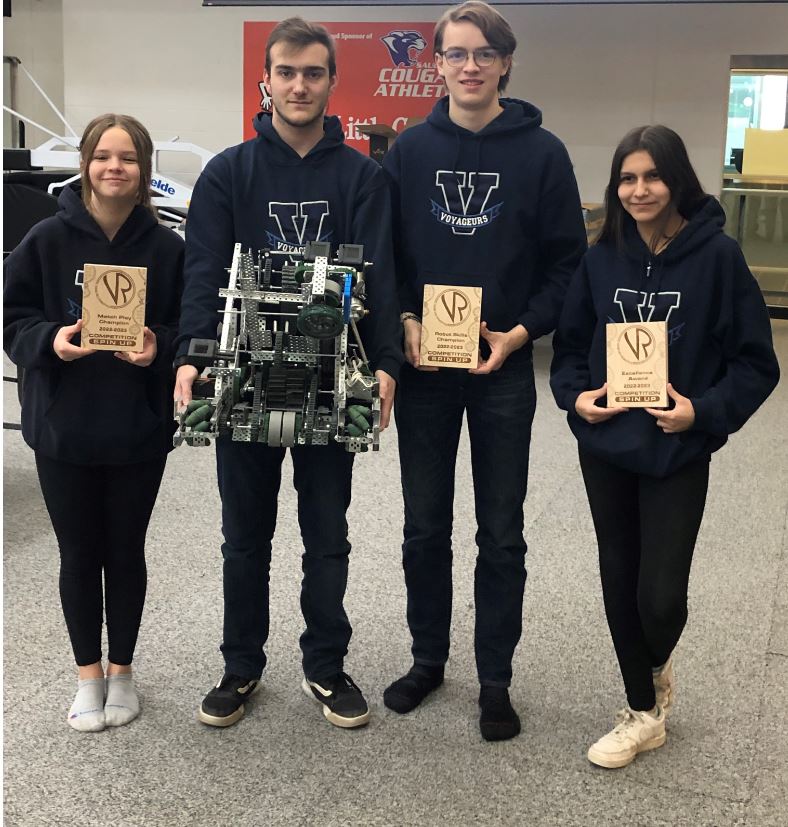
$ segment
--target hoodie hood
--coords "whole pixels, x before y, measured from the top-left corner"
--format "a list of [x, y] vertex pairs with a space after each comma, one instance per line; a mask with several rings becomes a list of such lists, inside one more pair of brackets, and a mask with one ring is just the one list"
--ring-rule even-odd
[[449, 116], [449, 96], [447, 95], [436, 103], [427, 119], [427, 123], [441, 131], [455, 136], [455, 147], [452, 164], [452, 171], [457, 172], [463, 153], [463, 141], [469, 141], [475, 159], [470, 162], [474, 172], [478, 172], [481, 168], [483, 146], [486, 139], [493, 139], [502, 136], [518, 139], [517, 133], [539, 128], [542, 121], [542, 114], [539, 109], [526, 101], [510, 98], [499, 98], [503, 111], [480, 131], [473, 132], [453, 122]]
[[259, 139], [265, 141], [268, 145], [268, 162], [277, 166], [295, 166], [305, 163], [309, 164], [323, 159], [326, 154], [335, 150], [344, 144], [344, 135], [341, 122], [337, 116], [326, 116], [323, 120], [324, 135], [316, 145], [303, 158], [281, 138], [274, 127], [271, 113], [261, 111], [253, 118], [253, 124]]
[[150, 209], [137, 204], [110, 243], [104, 232], [86, 208], [82, 200], [82, 186], [78, 183], [73, 183], [63, 187], [58, 200], [59, 211], [55, 215], [68, 226], [86, 235], [91, 239], [103, 243], [108, 243], [112, 246], [126, 246], [135, 244], [159, 224]]
[[684, 261], [706, 245], [715, 236], [722, 234], [726, 218], [723, 210], [718, 201], [711, 196], [705, 196], [686, 218], [688, 222], [671, 243], [657, 255], [652, 253], [637, 231], [636, 222], [627, 213], [624, 228], [624, 256], [638, 266], [641, 275], [639, 289], [659, 292], [666, 273], [681, 266]]
[[636, 222], [627, 214], [624, 228], [625, 250], [627, 257], [641, 261], [645, 258], [655, 260], [665, 264], [674, 264], [692, 254], [714, 236], [722, 233], [726, 218], [724, 211], [718, 201], [713, 196], [705, 196], [687, 218], [688, 223], [668, 246], [659, 255], [653, 256], [637, 231]]
[[496, 135], [540, 127], [542, 120], [542, 113], [537, 107], [525, 101], [511, 98], [500, 98], [499, 103], [504, 108], [502, 112], [481, 130], [477, 132], [472, 132], [453, 122], [449, 116], [449, 95], [438, 101], [427, 118], [427, 122], [433, 126], [443, 131], [459, 134], [465, 137], [482, 139], [492, 135]]

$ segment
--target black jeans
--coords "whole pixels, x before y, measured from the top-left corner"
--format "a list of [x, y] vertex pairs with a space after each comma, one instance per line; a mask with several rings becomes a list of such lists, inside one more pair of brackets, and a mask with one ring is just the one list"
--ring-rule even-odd
[[512, 658], [522, 632], [522, 605], [526, 573], [524, 559], [527, 548], [523, 535], [523, 505], [526, 494], [531, 430], [536, 401], [532, 360], [521, 358], [493, 374], [477, 376], [456, 369], [424, 373], [404, 365], [395, 402], [405, 513], [403, 560], [407, 590], [407, 619], [413, 641], [412, 650], [415, 663], [441, 665], [448, 659], [452, 598], [452, 531], [456, 456], [464, 411], [467, 415], [474, 487], [478, 553], [475, 572], [475, 647], [478, 678], [483, 685], [508, 687], [512, 677]]
[[652, 669], [665, 663], [678, 642], [686, 622], [688, 584], [693, 553], [704, 510], [709, 476], [709, 457], [704, 457], [690, 463], [668, 477], [661, 479], [622, 470], [595, 457], [581, 448], [580, 461], [598, 542], [601, 580], [606, 615], [625, 686], [629, 706], [636, 710], [651, 710], [655, 703]]
[[[277, 515], [277, 500], [285, 449], [221, 438], [216, 441], [217, 474], [222, 503], [224, 614], [222, 651], [227, 672], [251, 679], [259, 678], [266, 664], [264, 648], [269, 632], [269, 578], [272, 544]], [[325, 446], [297, 446], [291, 449], [298, 503], [298, 516], [303, 544], [301, 606], [306, 628], [300, 639], [305, 675], [311, 680], [321, 680], [341, 672], [352, 632], [343, 604], [347, 581], [350, 546], [345, 513], [350, 504], [353, 455], [336, 442]]]
[[165, 467], [166, 458], [128, 465], [84, 466], [54, 460], [37, 453], [35, 459], [42, 492], [58, 542], [61, 558], [59, 582], [62, 607], [77, 665], [86, 666], [102, 659], [101, 636], [104, 605], [106, 609], [109, 661], [121, 665], [132, 664], [146, 594], [147, 574], [144, 551], [146, 533]]

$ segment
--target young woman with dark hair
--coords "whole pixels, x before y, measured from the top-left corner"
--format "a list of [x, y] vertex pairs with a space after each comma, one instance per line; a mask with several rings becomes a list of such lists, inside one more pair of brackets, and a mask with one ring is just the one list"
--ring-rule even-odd
[[[61, 558], [59, 583], [63, 610], [78, 669], [78, 690], [68, 716], [69, 725], [80, 731], [94, 731], [131, 722], [140, 710], [131, 675], [131, 665], [144, 604], [147, 579], [144, 551], [145, 537], [173, 433], [171, 343], [176, 332], [182, 284], [183, 242], [177, 234], [159, 225], [151, 208], [150, 189], [153, 144], [145, 127], [130, 116], [108, 114], [95, 119], [86, 127], [80, 146], [81, 184], [66, 185], [59, 198], [60, 212], [34, 226], [5, 262], [4, 313], [4, 348], [13, 362], [25, 370], [22, 410], [22, 435], [33, 450], [43, 495], [58, 542]], [[141, 352], [94, 351], [78, 344], [81, 327], [82, 277], [85, 263], [147, 267], [145, 323]], [[106, 674], [102, 665], [102, 623], [105, 610], [109, 647]]]
[[[619, 250], [623, 248], [625, 219], [634, 217], [637, 223], [637, 217], [630, 213], [619, 195], [619, 188], [622, 183], [621, 172], [624, 161], [635, 153], [643, 153], [651, 158], [653, 170], [659, 170], [658, 177], [670, 194], [671, 209], [662, 210], [652, 222], [638, 224], [639, 229], [648, 230], [649, 239], [647, 245], [652, 254], [671, 237], [667, 233], [669, 223], [675, 225], [678, 218], [685, 220], [707, 197], [690, 162], [684, 143], [674, 131], [663, 125], [637, 127], [630, 131], [616, 148], [611, 166], [611, 174], [605, 197], [605, 219], [596, 243], [613, 243]], [[627, 176], [627, 181], [631, 183], [631, 176]]]
[[[601, 235], [585, 256], [570, 285], [554, 342], [551, 385], [558, 406], [567, 411], [569, 424], [579, 443], [579, 457], [597, 537], [605, 610], [629, 702], [612, 731], [589, 747], [588, 759], [609, 769], [629, 764], [639, 752], [656, 748], [666, 742], [665, 719], [675, 700], [672, 654], [687, 621], [687, 592], [692, 557], [705, 506], [710, 457], [747, 421], [773, 390], [779, 378], [769, 319], [761, 293], [736, 242], [722, 233], [725, 217], [717, 200], [703, 193], [680, 136], [665, 126], [647, 126], [629, 131], [615, 151], [606, 198], [606, 216]], [[616, 407], [606, 396], [606, 323], [648, 321], [667, 321], [670, 406], [665, 409]]]

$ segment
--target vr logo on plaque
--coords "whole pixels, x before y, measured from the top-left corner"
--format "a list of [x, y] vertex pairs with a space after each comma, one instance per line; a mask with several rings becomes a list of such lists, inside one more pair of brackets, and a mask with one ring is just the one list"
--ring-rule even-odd
[[422, 317], [422, 330], [420, 356], [420, 364], [427, 366], [471, 369], [478, 367], [478, 349], [482, 294], [481, 287], [472, 287], [428, 284], [424, 286]]
[[607, 349], [607, 407], [668, 407], [667, 383], [668, 355], [666, 322], [662, 322], [610, 323], [606, 325]]
[[83, 347], [124, 352], [141, 351], [143, 347], [143, 330], [145, 322], [145, 311], [147, 268], [143, 267], [90, 264], [85, 263], [84, 270], [81, 343]]

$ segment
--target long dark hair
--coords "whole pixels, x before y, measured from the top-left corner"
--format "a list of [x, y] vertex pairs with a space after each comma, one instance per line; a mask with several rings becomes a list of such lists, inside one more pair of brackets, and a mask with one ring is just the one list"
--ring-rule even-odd
[[[623, 246], [625, 220], [631, 218], [622, 205], [618, 196], [621, 168], [625, 159], [634, 152], [645, 151], [650, 155], [662, 180], [669, 189], [671, 196], [671, 204], [683, 218], [688, 219], [698, 204], [706, 195], [690, 162], [684, 142], [676, 132], [663, 125], [638, 126], [628, 132], [617, 146], [613, 156], [610, 178], [605, 193], [605, 215], [604, 224], [594, 243], [606, 242], [615, 244], [620, 250]], [[657, 243], [671, 216], [667, 210], [660, 233], [655, 234], [653, 243]]]

